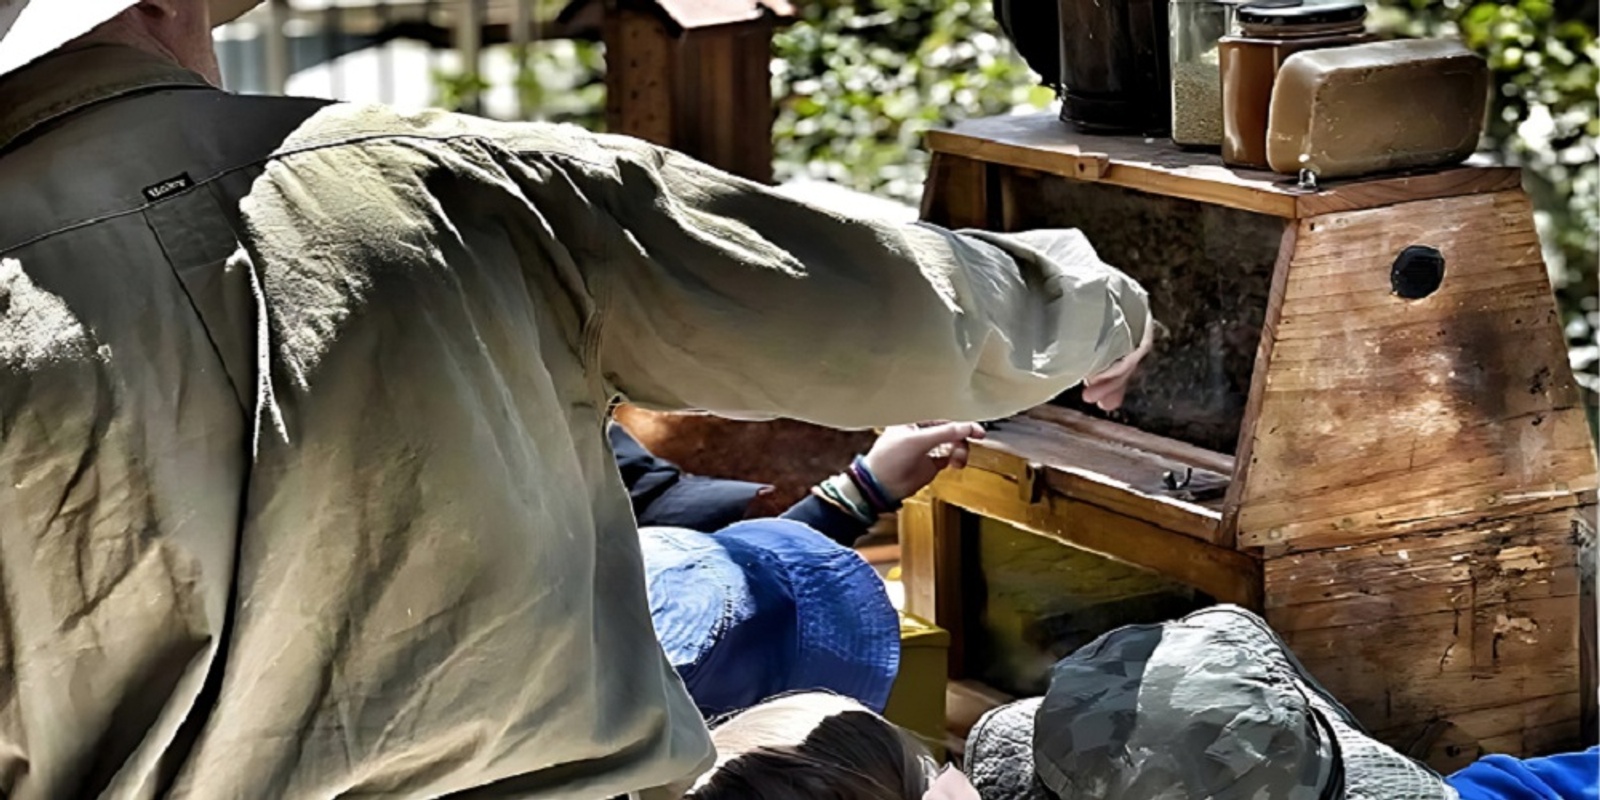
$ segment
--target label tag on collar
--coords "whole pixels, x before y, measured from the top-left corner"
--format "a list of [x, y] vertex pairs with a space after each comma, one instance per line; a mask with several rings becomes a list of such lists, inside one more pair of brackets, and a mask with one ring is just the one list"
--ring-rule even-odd
[[155, 202], [174, 193], [193, 187], [193, 182], [186, 172], [177, 176], [169, 178], [142, 189], [142, 193], [148, 202]]

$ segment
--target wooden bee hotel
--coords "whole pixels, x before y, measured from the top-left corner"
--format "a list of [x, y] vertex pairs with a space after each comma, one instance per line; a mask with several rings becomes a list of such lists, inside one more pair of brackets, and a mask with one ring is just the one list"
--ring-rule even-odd
[[[974, 120], [928, 136], [933, 161], [922, 216], [940, 225], [998, 230], [1082, 228], [1102, 257], [1144, 283], [1164, 332], [1117, 415], [1097, 414], [1072, 395], [996, 425], [963, 470], [948, 472], [905, 507], [900, 523], [907, 610], [950, 631], [950, 725], [958, 735], [986, 705], [1038, 689], [1048, 664], [1115, 624], [1161, 620], [1214, 601], [1260, 610], [1313, 673], [1381, 739], [1444, 770], [1492, 751], [1528, 756], [1592, 743], [1596, 728], [1594, 550], [1596, 459], [1519, 171], [1462, 163], [1481, 126], [1482, 104], [1444, 120], [1425, 107], [1401, 112], [1427, 118], [1363, 137], [1336, 129], [1357, 108], [1391, 120], [1397, 98], [1372, 88], [1427, 81], [1452, 98], [1483, 96], [1487, 74], [1451, 42], [1374, 42], [1360, 34], [1358, 2], [1279, 3], [1250, 17], [1250, 6], [1135, 0], [1059, 4], [1065, 39], [1094, 27], [1109, 63], [1039, 69], [1062, 92], [1062, 113]], [[1194, 117], [1193, 91], [1159, 93], [1160, 109], [1105, 75], [1145, 76], [1214, 63], [1218, 107]], [[1196, 140], [1214, 116], [1218, 129], [1181, 148], [1164, 136], [1177, 116]], [[1159, 42], [1140, 44], [1140, 8], [1165, 21]]]

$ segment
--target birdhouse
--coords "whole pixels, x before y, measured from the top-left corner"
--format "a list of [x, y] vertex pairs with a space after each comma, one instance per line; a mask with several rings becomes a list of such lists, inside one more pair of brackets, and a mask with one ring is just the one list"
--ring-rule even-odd
[[761, 182], [771, 182], [773, 109], [770, 78], [771, 42], [774, 28], [796, 16], [789, 0], [575, 0], [559, 15], [562, 22], [594, 17], [598, 6], [606, 51], [607, 129], [675, 149], [723, 170]]

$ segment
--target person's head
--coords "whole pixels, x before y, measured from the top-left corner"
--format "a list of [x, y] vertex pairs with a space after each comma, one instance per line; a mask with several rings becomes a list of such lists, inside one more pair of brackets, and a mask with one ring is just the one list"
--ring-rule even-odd
[[55, 50], [71, 49], [100, 44], [121, 44], [170, 60], [220, 86], [221, 77], [211, 38], [211, 27], [234, 19], [257, 4], [259, 0], [50, 0], [14, 0], [11, 8], [0, 9], [0, 76]]
[[703, 715], [710, 719], [749, 708], [768, 698], [794, 691], [829, 691], [855, 700], [871, 710], [885, 709], [898, 671], [900, 658], [900, 620], [880, 577], [860, 555], [799, 522], [783, 518], [742, 521], [712, 534], [674, 528], [644, 527], [639, 532], [652, 619], [661, 646]]
[[1011, 800], [1143, 800], [1154, 797], [1203, 797], [1223, 800], [1343, 798], [1347, 800], [1460, 800], [1441, 776], [1369, 735], [1355, 718], [1306, 671], [1282, 639], [1256, 613], [1223, 604], [1159, 625], [1127, 625], [1105, 634], [1056, 664], [1046, 696], [1001, 706], [981, 718], [968, 735], [965, 764], [984, 797]]
[[107, 43], [128, 45], [165, 58], [200, 75], [214, 84], [221, 85], [221, 76], [211, 37], [211, 11], [207, 0], [141, 0], [68, 45], [73, 47]]
[[685, 798], [695, 800], [922, 800], [938, 768], [925, 747], [909, 733], [850, 699], [824, 693], [800, 693], [770, 700], [731, 717], [713, 728], [712, 735], [717, 751], [717, 765], [692, 788]]

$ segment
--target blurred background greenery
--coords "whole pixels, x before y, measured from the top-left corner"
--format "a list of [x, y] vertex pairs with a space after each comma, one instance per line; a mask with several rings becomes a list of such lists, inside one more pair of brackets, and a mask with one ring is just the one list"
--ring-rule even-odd
[[[779, 29], [774, 41], [775, 171], [778, 181], [802, 177], [826, 179], [909, 203], [918, 202], [928, 159], [920, 144], [924, 131], [971, 117], [1048, 107], [1054, 99], [1013, 52], [994, 19], [990, 0], [800, 0], [801, 20]], [[1596, 3], [1592, 0], [1515, 0], [1495, 3], [1458, 0], [1371, 0], [1373, 22], [1384, 31], [1413, 35], [1458, 36], [1488, 59], [1499, 83], [1483, 148], [1498, 160], [1525, 168], [1526, 186], [1535, 202], [1545, 258], [1563, 311], [1572, 362], [1587, 395], [1592, 422], [1600, 383], [1596, 265], [1600, 258], [1600, 124], [1597, 107]], [[562, 97], [587, 100], [552, 116], [597, 128], [602, 124], [600, 45], [580, 42], [540, 47], [528, 57], [529, 73], [562, 76]]]

